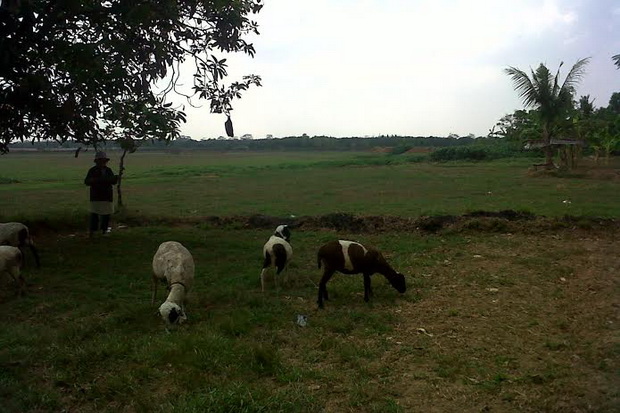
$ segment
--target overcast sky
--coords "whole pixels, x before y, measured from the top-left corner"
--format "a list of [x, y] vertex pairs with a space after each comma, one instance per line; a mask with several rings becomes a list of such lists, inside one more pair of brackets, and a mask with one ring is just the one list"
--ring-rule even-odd
[[[577, 90], [577, 96], [588, 94], [595, 99], [595, 106], [606, 106], [612, 93], [620, 90], [620, 72], [613, 64], [611, 56], [620, 53], [620, 0], [351, 0], [265, 0], [263, 9], [256, 17], [261, 35], [252, 38], [257, 53], [253, 59], [241, 55], [230, 57], [229, 81], [238, 80], [244, 74], [259, 74], [264, 86], [246, 91], [242, 99], [234, 102], [232, 117], [237, 137], [248, 133], [259, 139], [271, 133], [274, 137], [295, 136], [303, 134], [341, 137], [386, 135], [445, 136], [451, 133], [482, 136], [504, 115], [522, 107], [509, 78], [502, 70], [510, 65], [528, 71], [544, 62], [553, 72], [563, 60], [561, 79], [578, 59], [591, 56], [587, 74]], [[188, 119], [181, 132], [196, 139], [224, 136], [224, 115], [210, 115], [207, 103], [198, 109], [186, 107]]]

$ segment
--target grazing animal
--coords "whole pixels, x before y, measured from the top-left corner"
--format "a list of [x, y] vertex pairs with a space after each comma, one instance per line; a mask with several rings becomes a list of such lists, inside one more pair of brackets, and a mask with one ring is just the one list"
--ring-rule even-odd
[[152, 264], [153, 268], [152, 287], [152, 305], [154, 304], [157, 290], [157, 284], [162, 281], [166, 283], [169, 293], [164, 303], [159, 307], [159, 313], [166, 322], [170, 324], [180, 324], [186, 321], [185, 302], [187, 292], [190, 290], [194, 279], [195, 267], [192, 255], [181, 243], [174, 241], [168, 241], [161, 244], [154, 256]]
[[264, 258], [262, 270], [260, 275], [262, 292], [264, 292], [265, 282], [265, 276], [268, 270], [272, 267], [276, 267], [276, 274], [275, 278], [277, 287], [277, 276], [286, 268], [292, 257], [293, 251], [289, 242], [291, 235], [290, 228], [286, 225], [279, 225], [264, 245], [263, 250], [263, 256]]
[[7, 273], [12, 277], [18, 288], [18, 293], [22, 296], [25, 282], [20, 270], [22, 265], [23, 257], [22, 252], [16, 247], [2, 245], [4, 246], [0, 246], [0, 274]]
[[[37, 268], [40, 267], [40, 262], [38, 253], [27, 226], [21, 223], [15, 222], [10, 222], [8, 223], [0, 223], [0, 245], [6, 245], [19, 248], [22, 253], [22, 256], [25, 257], [25, 247], [29, 247], [34, 257]], [[22, 259], [22, 267], [25, 263], [25, 259]]]
[[323, 274], [319, 284], [318, 303], [319, 309], [324, 307], [323, 301], [328, 300], [327, 283], [336, 271], [346, 274], [355, 274], [362, 273], [364, 280], [364, 299], [367, 303], [372, 295], [371, 280], [371, 274], [378, 273], [383, 274], [389, 282], [398, 292], [403, 293], [406, 291], [406, 283], [404, 275], [394, 270], [387, 262], [380, 251], [374, 248], [366, 247], [359, 243], [351, 241], [341, 240], [336, 240], [327, 243], [320, 247], [317, 255], [318, 269], [323, 268]]

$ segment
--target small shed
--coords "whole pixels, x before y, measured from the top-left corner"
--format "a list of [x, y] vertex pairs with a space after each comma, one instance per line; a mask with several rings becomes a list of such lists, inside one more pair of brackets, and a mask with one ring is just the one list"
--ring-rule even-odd
[[[569, 168], [575, 167], [578, 158], [580, 157], [582, 148], [586, 146], [585, 141], [573, 139], [551, 139], [548, 144], [540, 140], [529, 140], [525, 142], [524, 149], [528, 150], [533, 149], [543, 149], [550, 146], [558, 152], [562, 166]], [[534, 167], [543, 166], [547, 167], [550, 165], [544, 164], [534, 164]]]

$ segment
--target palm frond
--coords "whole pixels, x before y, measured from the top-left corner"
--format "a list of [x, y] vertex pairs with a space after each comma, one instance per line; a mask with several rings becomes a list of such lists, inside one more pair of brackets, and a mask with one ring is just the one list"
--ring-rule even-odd
[[613, 56], [612, 55], [612, 60], [613, 60], [615, 65], [620, 69], [620, 54], [618, 54]]
[[589, 62], [590, 57], [579, 59], [576, 63], [575, 63], [567, 75], [562, 85], [561, 89], [566, 89], [573, 93], [577, 84], [586, 73], [585, 68]]
[[553, 96], [558, 96], [560, 91], [559, 82], [560, 74], [560, 70], [564, 63], [565, 62], [560, 62], [560, 65], [559, 65], [555, 76], [553, 82], [554, 82], [553, 86], [553, 90], [552, 92]]
[[525, 107], [528, 107], [536, 105], [538, 98], [538, 94], [535, 86], [530, 78], [526, 73], [519, 69], [511, 66], [503, 70], [511, 77], [515, 89], [522, 100]]
[[540, 106], [541, 110], [545, 110], [553, 102], [556, 95], [554, 95], [554, 77], [549, 70], [545, 65], [541, 63], [534, 74], [534, 82], [537, 87], [538, 93], [538, 102]]

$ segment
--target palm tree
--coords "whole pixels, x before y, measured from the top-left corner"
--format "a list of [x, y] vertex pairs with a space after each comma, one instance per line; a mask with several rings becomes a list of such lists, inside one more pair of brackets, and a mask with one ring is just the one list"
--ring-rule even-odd
[[557, 72], [554, 76], [542, 62], [535, 71], [531, 70], [531, 78], [524, 71], [510, 66], [504, 70], [511, 78], [515, 88], [526, 107], [532, 107], [538, 109], [540, 115], [542, 130], [542, 138], [544, 145], [547, 166], [553, 165], [553, 152], [550, 144], [556, 128], [560, 120], [564, 118], [571, 107], [576, 86], [585, 73], [585, 68], [590, 58], [582, 58], [575, 63], [560, 86], [560, 72], [563, 62], [559, 66]]
[[615, 65], [620, 69], [620, 54], [612, 56], [612, 60], [613, 60]]

